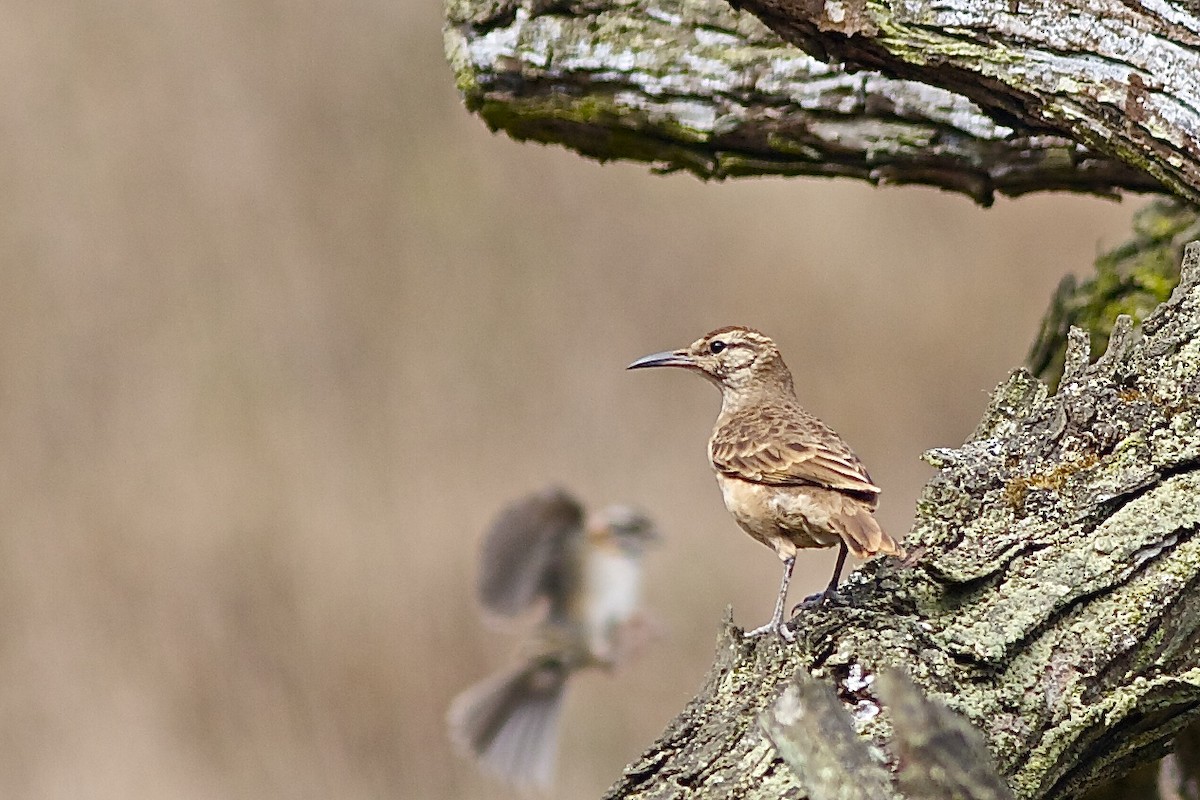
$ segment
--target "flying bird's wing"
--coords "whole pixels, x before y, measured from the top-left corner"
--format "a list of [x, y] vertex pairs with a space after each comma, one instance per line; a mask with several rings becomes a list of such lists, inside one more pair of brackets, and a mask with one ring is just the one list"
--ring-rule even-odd
[[561, 606], [578, 578], [571, 557], [571, 551], [582, 543], [584, 512], [578, 501], [562, 489], [552, 488], [525, 497], [505, 509], [492, 524], [483, 541], [477, 594], [481, 603], [490, 612], [507, 617], [513, 617], [531, 608], [539, 598], [547, 598], [552, 608]]
[[875, 498], [881, 491], [871, 480], [863, 465], [841, 438], [816, 418], [796, 410], [780, 413], [761, 408], [737, 415], [727, 421], [711, 441], [710, 452], [713, 466], [723, 474], [756, 483], [781, 486], [794, 485], [815, 485], [853, 493], [865, 499]]

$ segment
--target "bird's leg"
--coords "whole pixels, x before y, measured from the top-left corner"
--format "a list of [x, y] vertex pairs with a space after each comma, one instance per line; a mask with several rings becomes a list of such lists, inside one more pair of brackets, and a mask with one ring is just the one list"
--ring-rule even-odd
[[834, 602], [840, 599], [840, 595], [837, 590], [841, 574], [849, 549], [843, 540], [839, 544], [839, 550], [832, 578], [826, 589], [821, 592], [807, 596], [802, 603], [796, 605], [792, 610], [793, 615], [798, 608], [809, 607], [817, 604]]
[[776, 632], [787, 641], [792, 641], [794, 637], [786, 628], [783, 622], [783, 611], [796, 557], [792, 555], [783, 559], [784, 570], [782, 580], [773, 615], [770, 622], [745, 634], [747, 638], [770, 632]]
[[837, 589], [841, 575], [848, 552], [848, 547], [844, 540], [839, 540], [839, 551], [831, 580], [827, 587], [821, 595], [821, 600], [826, 601], [831, 600], [837, 597]]

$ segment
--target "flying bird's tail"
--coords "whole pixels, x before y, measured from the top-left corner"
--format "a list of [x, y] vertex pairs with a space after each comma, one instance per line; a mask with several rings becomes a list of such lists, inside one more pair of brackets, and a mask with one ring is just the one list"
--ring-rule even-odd
[[478, 760], [483, 769], [519, 789], [548, 790], [552, 781], [558, 741], [558, 723], [570, 667], [561, 659], [543, 656], [530, 660], [515, 669], [497, 674], [471, 687], [456, 697], [450, 707], [447, 718], [451, 737], [459, 749]]

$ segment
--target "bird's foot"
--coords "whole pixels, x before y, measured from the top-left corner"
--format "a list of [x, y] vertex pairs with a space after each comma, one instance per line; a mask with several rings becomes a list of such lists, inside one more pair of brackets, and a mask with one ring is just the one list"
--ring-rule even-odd
[[825, 590], [808, 596], [800, 603], [793, 607], [791, 613], [794, 617], [798, 610], [814, 608], [820, 606], [829, 606], [833, 607], [845, 605], [847, 602], [846, 598], [835, 589], [827, 589]]
[[746, 631], [743, 635], [746, 639], [752, 638], [770, 633], [775, 633], [786, 642], [790, 643], [795, 641], [795, 633], [792, 631], [787, 622], [776, 622], [774, 620], [766, 624], [750, 631]]
[[777, 630], [776, 624], [772, 623], [767, 624], [743, 633], [743, 637], [747, 639], [752, 638]]

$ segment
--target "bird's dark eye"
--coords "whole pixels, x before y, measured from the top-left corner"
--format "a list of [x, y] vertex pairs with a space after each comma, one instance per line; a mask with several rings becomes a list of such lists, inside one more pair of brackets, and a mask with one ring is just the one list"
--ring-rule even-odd
[[711, 353], [718, 354], [726, 349], [727, 344], [720, 340], [716, 340], [711, 342], [709, 348]]

